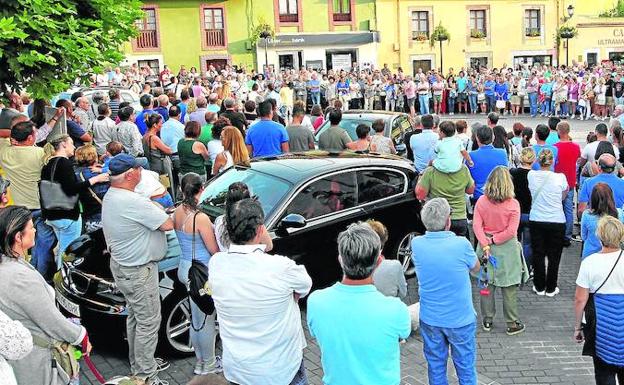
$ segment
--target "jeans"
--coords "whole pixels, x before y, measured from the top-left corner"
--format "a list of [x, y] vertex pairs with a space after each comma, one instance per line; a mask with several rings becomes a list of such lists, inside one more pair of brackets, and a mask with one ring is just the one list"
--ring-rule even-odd
[[131, 267], [121, 266], [111, 259], [110, 264], [111, 271], [118, 288], [126, 299], [128, 313], [126, 322], [129, 351], [129, 358], [132, 375], [145, 379], [154, 376], [157, 370], [157, 364], [154, 356], [158, 340], [158, 335], [161, 319], [161, 305], [159, 291], [158, 264], [154, 261], [144, 265]]
[[522, 213], [521, 215], [519, 228], [518, 229], [518, 238], [521, 242], [524, 256], [526, 263], [529, 269], [533, 268], [532, 267], [532, 256], [531, 239], [529, 225], [529, 213]]
[[385, 103], [385, 110], [388, 111], [393, 111], [395, 110], [396, 100], [391, 98], [386, 98]]
[[67, 219], [47, 220], [46, 222], [53, 230], [58, 242], [58, 251], [55, 259], [56, 263], [56, 270], [58, 270], [62, 267], [63, 256], [68, 245], [80, 236], [82, 231], [82, 221], [79, 216], [78, 220]]
[[428, 366], [428, 371], [429, 385], [448, 385], [447, 370], [447, 364], [449, 349], [450, 348], [452, 358], [460, 385], [477, 385], [476, 358], [476, 321], [470, 324], [459, 328], [446, 328], [431, 326], [420, 320], [421, 333], [423, 340], [423, 350]]
[[537, 115], [538, 111], [537, 100], [537, 94], [536, 92], [532, 92], [528, 94], [529, 100], [530, 111], [530, 115], [533, 117]]
[[311, 96], [312, 104], [315, 105], [320, 105], [320, 92], [311, 92]]
[[420, 114], [423, 115], [429, 114], [429, 95], [427, 94], [419, 94], [418, 96], [419, 104]]
[[572, 239], [574, 214], [573, 215], [574, 205], [574, 189], [571, 189], [568, 193], [566, 197], [563, 201], [563, 208], [566, 220], [565, 233], [565, 239], [568, 240]]
[[[211, 315], [207, 315], [201, 311], [199, 307], [189, 298], [192, 323], [190, 330], [191, 343], [194, 348], [197, 360], [206, 362], [215, 363], [215, 352], [216, 332], [215, 327], [216, 311]], [[179, 280], [188, 288], [188, 273], [191, 266], [192, 262], [184, 259], [180, 259], [177, 274]]]
[[551, 112], [551, 108], [550, 110], [551, 105], [551, 101], [550, 99], [546, 99], [542, 102], [541, 109], [542, 115], [549, 115]]
[[53, 249], [56, 243], [56, 237], [53, 228], [48, 225], [42, 217], [42, 210], [32, 210], [33, 223], [36, 230], [35, 240], [35, 244], [32, 250], [31, 263], [44, 278], [49, 283], [52, 279], [54, 271], [50, 268], [54, 261], [54, 256]]
[[474, 113], [475, 112], [478, 110], [477, 99], [477, 95], [475, 94], [469, 94], [468, 99], [469, 101], [470, 111]]
[[518, 311], [518, 300], [517, 296], [518, 290], [518, 286], [514, 285], [507, 287], [499, 287], [492, 285], [489, 286], [490, 291], [490, 295], [480, 295], [480, 301], [481, 311], [484, 321], [492, 322], [496, 314], [495, 301], [495, 293], [497, 288], [501, 290], [503, 298], [503, 311], [506, 323], [508, 327], [512, 327], [519, 320]]
[[[558, 223], [530, 221], [531, 241], [533, 252], [533, 256], [532, 260], [534, 272], [534, 285], [537, 291], [545, 291], [549, 293], [554, 292], [557, 287], [558, 275], [559, 266], [562, 252], [565, 233], [565, 223]], [[546, 259], [548, 259], [548, 268], [546, 272]]]
[[364, 109], [367, 110], [374, 110], [374, 102], [375, 98], [374, 96], [364, 97]]
[[447, 100], [447, 111], [449, 114], [454, 113], [455, 109], [456, 102], [456, 98], [454, 97], [448, 97]]
[[616, 385], [616, 378], [620, 385], [624, 384], [624, 367], [620, 367], [608, 364], [598, 357], [593, 357], [595, 376], [596, 385]]
[[[301, 365], [299, 369], [292, 380], [288, 385], [308, 385], [308, 381], [304, 364], [303, 360], [302, 359]], [[228, 382], [232, 385], [239, 385], [233, 382]]]
[[487, 106], [488, 110], [487, 112], [496, 112], [496, 96], [494, 95], [486, 95]]

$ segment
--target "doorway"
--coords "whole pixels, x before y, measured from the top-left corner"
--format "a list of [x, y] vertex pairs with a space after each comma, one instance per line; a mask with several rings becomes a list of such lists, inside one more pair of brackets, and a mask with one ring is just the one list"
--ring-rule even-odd
[[587, 53], [587, 63], [590, 68], [596, 65], [597, 65], [597, 53]]
[[474, 57], [470, 58], [470, 67], [473, 69], [478, 70], [483, 67], [486, 68], [488, 67], [488, 58], [486, 57]]
[[285, 69], [294, 70], [298, 70], [303, 62], [303, 58], [301, 50], [296, 52], [288, 52], [278, 53], [278, 62], [280, 70], [287, 70]]
[[422, 70], [422, 73], [426, 73], [432, 69], [432, 61], [427, 59], [425, 60], [413, 60], [413, 73], [414, 77], [418, 72], [418, 68]]
[[206, 63], [206, 68], [208, 69], [212, 65], [216, 71], [220, 73], [221, 71], [225, 69], [228, 63], [229, 62], [225, 59], [207, 59], [205, 63]]

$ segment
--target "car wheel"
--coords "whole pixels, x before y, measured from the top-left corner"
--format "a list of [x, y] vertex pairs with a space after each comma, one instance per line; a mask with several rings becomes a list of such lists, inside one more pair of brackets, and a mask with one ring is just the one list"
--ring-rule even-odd
[[406, 279], [411, 278], [415, 276], [415, 268], [413, 264], [412, 258], [412, 254], [411, 243], [413, 238], [419, 234], [415, 232], [410, 232], [405, 235], [400, 241], [396, 250], [396, 258], [402, 265], [404, 274]]
[[193, 354], [194, 350], [191, 344], [190, 335], [190, 322], [191, 318], [190, 309], [190, 302], [187, 294], [184, 290], [176, 289], [165, 298], [162, 303], [162, 318], [160, 330], [160, 346], [163, 351], [168, 354], [180, 356], [188, 356]]

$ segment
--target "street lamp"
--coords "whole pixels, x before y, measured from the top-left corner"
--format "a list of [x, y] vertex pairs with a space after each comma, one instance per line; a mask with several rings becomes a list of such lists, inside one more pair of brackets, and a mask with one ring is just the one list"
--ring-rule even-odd
[[265, 76], [269, 69], [268, 58], [268, 40], [271, 36], [271, 32], [266, 30], [260, 33], [259, 37], [264, 39], [265, 60], [265, 65], [266, 69]]
[[[576, 35], [570, 30], [565, 30], [560, 33], [560, 37], [564, 39], [565, 39], [566, 57], [566, 67], [569, 66], [569, 39], [574, 37]], [[563, 22], [565, 23], [574, 16], [574, 6], [570, 4], [566, 9], [567, 13], [568, 16], [564, 16], [563, 18]]]
[[572, 5], [570, 5], [567, 7], [568, 19], [573, 17], [574, 13], [574, 6]]

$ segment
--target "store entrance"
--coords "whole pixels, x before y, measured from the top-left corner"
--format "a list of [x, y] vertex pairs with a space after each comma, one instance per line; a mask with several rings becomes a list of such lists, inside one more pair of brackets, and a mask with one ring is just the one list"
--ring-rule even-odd
[[624, 62], [624, 52], [610, 52], [609, 55], [609, 60], [611, 61], [615, 64], [620, 64]]
[[301, 51], [296, 52], [290, 52], [278, 53], [279, 62], [279, 66], [280, 70], [284, 70], [288, 69], [290, 70], [295, 69], [295, 70], [299, 69], [303, 60]]
[[432, 69], [432, 61], [430, 60], [413, 60], [413, 74], [414, 76], [418, 73], [418, 69], [421, 69], [423, 74], [425, 74]]
[[336, 72], [341, 70], [350, 71], [353, 63], [358, 61], [357, 58], [357, 50], [326, 50], [326, 61], [328, 69], [332, 69]]

